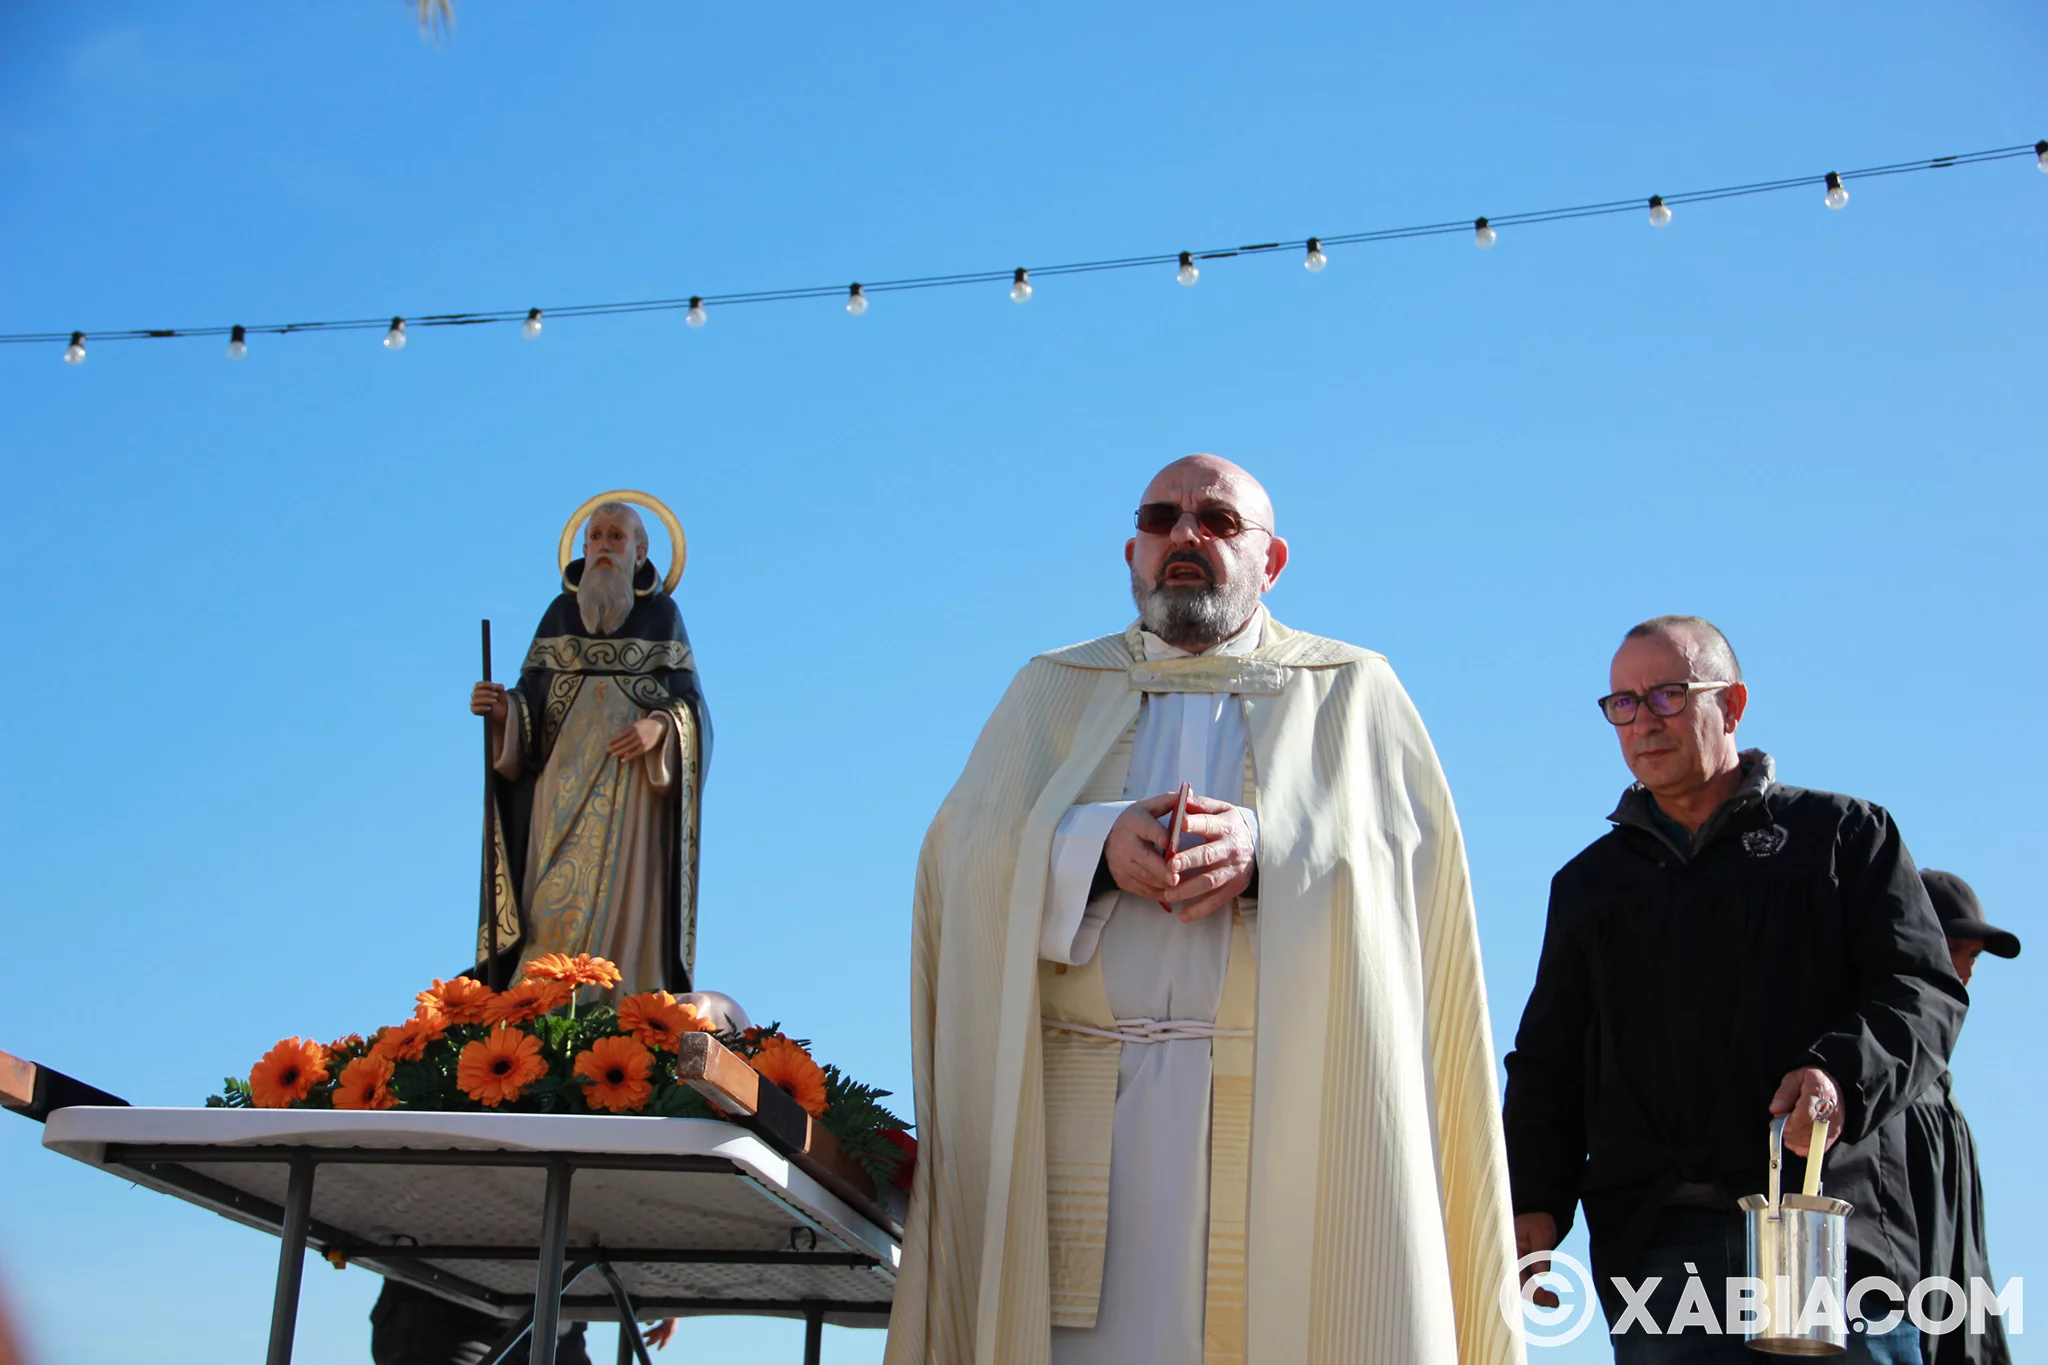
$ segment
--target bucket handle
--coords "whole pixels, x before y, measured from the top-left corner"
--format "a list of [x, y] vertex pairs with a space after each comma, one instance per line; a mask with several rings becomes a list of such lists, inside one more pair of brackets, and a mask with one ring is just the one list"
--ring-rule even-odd
[[[1771, 1216], [1777, 1217], [1781, 1208], [1781, 1183], [1784, 1151], [1783, 1136], [1790, 1114], [1777, 1116], [1771, 1124], [1768, 1193]], [[1805, 1195], [1819, 1195], [1821, 1191], [1821, 1164], [1824, 1160], [1828, 1137], [1828, 1124], [1826, 1119], [1817, 1119], [1814, 1124], [1810, 1138], [1804, 1189]]]
[[1775, 1220], [1781, 1214], [1781, 1173], [1783, 1162], [1783, 1134], [1790, 1114], [1774, 1117], [1770, 1128], [1769, 1151], [1768, 1200], [1769, 1216]]

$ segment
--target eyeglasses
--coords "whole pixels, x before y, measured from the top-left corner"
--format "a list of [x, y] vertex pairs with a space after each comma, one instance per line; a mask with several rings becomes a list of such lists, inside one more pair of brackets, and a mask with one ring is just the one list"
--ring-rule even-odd
[[1165, 535], [1175, 530], [1184, 516], [1193, 516], [1200, 530], [1213, 538], [1230, 539], [1247, 530], [1271, 531], [1246, 520], [1227, 507], [1210, 506], [1189, 510], [1172, 503], [1156, 502], [1141, 505], [1136, 512], [1136, 527], [1142, 534]]
[[1692, 693], [1716, 691], [1731, 686], [1730, 682], [1675, 682], [1652, 687], [1646, 693], [1618, 692], [1601, 697], [1597, 703], [1608, 721], [1618, 727], [1632, 723], [1637, 716], [1639, 706], [1646, 703], [1653, 714], [1666, 718], [1677, 716], [1684, 711]]

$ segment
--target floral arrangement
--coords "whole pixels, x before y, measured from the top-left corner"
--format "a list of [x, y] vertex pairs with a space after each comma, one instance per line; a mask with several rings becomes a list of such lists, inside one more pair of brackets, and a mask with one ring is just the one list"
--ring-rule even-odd
[[905, 1185], [915, 1148], [906, 1123], [880, 1103], [890, 1092], [859, 1083], [812, 1057], [807, 1041], [787, 1036], [778, 1025], [723, 1032], [691, 1004], [661, 990], [578, 1007], [578, 989], [616, 987], [619, 970], [603, 958], [549, 954], [529, 963], [518, 982], [502, 992], [468, 976], [434, 981], [405, 1022], [323, 1044], [300, 1037], [284, 1038], [254, 1065], [246, 1080], [228, 1076], [208, 1107], [459, 1110], [620, 1114], [727, 1119], [726, 1115], [676, 1076], [676, 1048], [688, 1032], [711, 1033], [825, 1127], [880, 1188]]

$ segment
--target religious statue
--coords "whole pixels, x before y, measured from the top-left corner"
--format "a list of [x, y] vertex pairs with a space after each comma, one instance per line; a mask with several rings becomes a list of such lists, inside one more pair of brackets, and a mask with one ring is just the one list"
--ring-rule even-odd
[[1459, 825], [1429, 735], [1382, 655], [1280, 625], [1260, 602], [1289, 559], [1266, 494], [1245, 470], [1212, 456], [1190, 456], [1163, 469], [1145, 492], [1125, 554], [1140, 618], [1123, 631], [1037, 656], [1017, 675], [928, 831], [916, 878], [913, 941], [913, 1069], [920, 1145], [886, 1358], [890, 1365], [1518, 1365], [1524, 1353], [1498, 1303], [1515, 1272], [1509, 1194], [1475, 919]]
[[[657, 989], [689, 993], [694, 972], [700, 799], [713, 736], [690, 644], [673, 595], [687, 559], [683, 531], [669, 508], [644, 493], [619, 490], [588, 500], [565, 525], [558, 553], [563, 590], [544, 613], [513, 689], [483, 680], [472, 690], [471, 711], [488, 718], [492, 797], [488, 804], [490, 874], [480, 918], [477, 974], [499, 985], [516, 979], [523, 963], [547, 953], [588, 953], [611, 960], [621, 969], [620, 995]], [[646, 528], [632, 503], [657, 512], [669, 532], [673, 559], [664, 578], [649, 560]], [[587, 514], [581, 559], [568, 559], [575, 529]]]

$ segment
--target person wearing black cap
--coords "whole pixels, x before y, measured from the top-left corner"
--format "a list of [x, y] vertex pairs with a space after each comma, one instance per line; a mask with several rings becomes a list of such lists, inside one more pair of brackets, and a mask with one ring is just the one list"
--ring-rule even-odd
[[[1949, 1073], [1945, 1071], [1906, 1109], [1906, 1171], [1916, 1226], [1922, 1279], [1944, 1277], [1962, 1286], [1967, 1296], [1974, 1278], [1996, 1291], [1988, 1261], [1982, 1188], [1973, 1134], [1952, 1094]], [[1976, 892], [1959, 875], [1925, 869], [1920, 876], [1941, 922], [1954, 968], [1965, 987], [1970, 983], [1980, 953], [2011, 959], [2020, 955], [2019, 937], [1985, 921]], [[1951, 1332], [1921, 1334], [1925, 1365], [2009, 1365], [2011, 1358], [2002, 1317], [1986, 1313], [1982, 1335], [1972, 1334], [1968, 1318]], [[1929, 1310], [1939, 1315], [1946, 1306], [1936, 1299]]]

